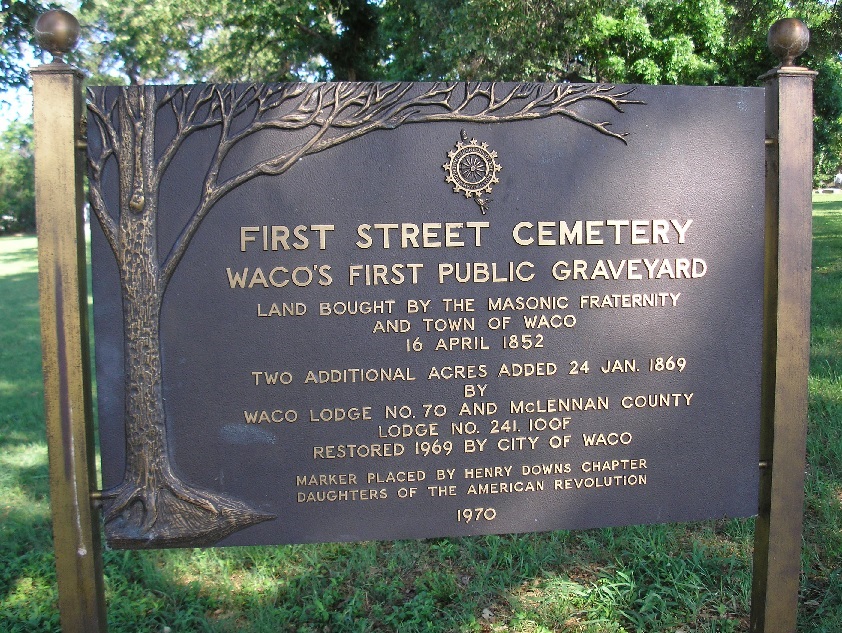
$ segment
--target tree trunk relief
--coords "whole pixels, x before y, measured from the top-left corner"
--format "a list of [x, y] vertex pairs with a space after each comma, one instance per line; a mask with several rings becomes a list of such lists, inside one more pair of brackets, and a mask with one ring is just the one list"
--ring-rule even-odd
[[[249, 525], [274, 518], [270, 515], [256, 512], [239, 501], [186, 484], [173, 472], [170, 459], [163, 394], [163, 375], [161, 355], [160, 320], [165, 286], [162, 282], [157, 245], [157, 191], [148, 189], [145, 184], [153, 181], [154, 168], [153, 139], [145, 138], [154, 128], [154, 113], [145, 112], [153, 123], [139, 126], [135, 120], [133, 139], [127, 139], [126, 153], [132, 155], [133, 174], [123, 173], [124, 186], [131, 180], [131, 189], [122, 188], [118, 246], [121, 253], [120, 276], [124, 326], [126, 464], [123, 482], [104, 493], [106, 519], [110, 543], [120, 547], [200, 546], [212, 544], [227, 535]], [[145, 100], [141, 97], [135, 111], [145, 111]]]

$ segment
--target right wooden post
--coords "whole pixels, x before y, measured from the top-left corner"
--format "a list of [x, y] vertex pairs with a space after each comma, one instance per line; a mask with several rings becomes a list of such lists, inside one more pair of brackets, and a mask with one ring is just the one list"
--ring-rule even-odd
[[760, 496], [755, 538], [751, 625], [752, 633], [795, 633], [801, 564], [807, 416], [807, 381], [809, 364], [812, 230], [812, 152], [813, 82], [816, 72], [794, 65], [794, 58], [806, 50], [810, 33], [801, 21], [790, 18], [775, 23], [769, 33], [769, 46], [783, 63], [763, 76], [766, 92], [766, 254], [762, 406], [762, 426], [760, 442]]

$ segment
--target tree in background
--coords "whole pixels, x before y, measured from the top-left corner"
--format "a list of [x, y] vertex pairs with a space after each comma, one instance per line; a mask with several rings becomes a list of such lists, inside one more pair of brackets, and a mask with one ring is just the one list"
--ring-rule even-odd
[[814, 103], [816, 115], [814, 119], [814, 181], [819, 185], [828, 184], [842, 167], [842, 62], [837, 54], [817, 61], [813, 67], [820, 72], [816, 80]]
[[[76, 59], [91, 75], [93, 83], [151, 83], [326, 80], [486, 80], [654, 83], [712, 85], [757, 85], [757, 78], [776, 63], [765, 47], [769, 25], [781, 17], [800, 16], [811, 29], [812, 45], [800, 62], [821, 72], [816, 84], [816, 124], [815, 147], [817, 181], [826, 179], [842, 160], [842, 6], [835, 0], [562, 0], [288, 0], [281, 2], [239, 2], [231, 0], [158, 0], [152, 4], [123, 0], [82, 0], [80, 14], [87, 43]], [[26, 81], [20, 66], [20, 46], [27, 41], [30, 22], [42, 7], [40, 0], [1, 0], [3, 37], [0, 47], [0, 90]]]
[[42, 3], [37, 0], [0, 0], [0, 92], [12, 88], [28, 85], [28, 69], [24, 66], [25, 52], [28, 48], [34, 46], [34, 39], [32, 35], [32, 27], [37, 17], [53, 5], [46, 3]]
[[79, 62], [88, 72], [92, 84], [101, 85], [129, 83], [133, 85], [144, 84], [150, 81], [180, 83], [196, 80], [191, 53], [202, 51], [201, 43], [197, 38], [204, 10], [200, 3], [190, 0], [163, 0], [159, 2], [142, 3], [101, 0], [82, 0], [79, 16], [83, 30], [83, 48], [76, 53]]
[[241, 60], [222, 53], [209, 71], [234, 79], [245, 78], [244, 71], [248, 71], [252, 79], [254, 71], [272, 80], [307, 79], [313, 80], [368, 81], [382, 78], [380, 67], [382, 59], [380, 28], [382, 9], [379, 4], [363, 0], [318, 0], [305, 3], [230, 3], [221, 23], [223, 33], [227, 34], [225, 44], [236, 50], [257, 54], [255, 61], [269, 64], [261, 68], [253, 65], [243, 66]]
[[814, 181], [818, 184], [827, 184], [842, 166], [842, 7], [836, 1], [801, 0], [795, 3], [795, 14], [801, 16], [811, 28], [811, 43], [803, 62], [819, 72], [815, 83], [814, 118]]
[[0, 235], [12, 232], [31, 231], [35, 230], [34, 177], [34, 161], [32, 147], [33, 132], [31, 122], [16, 122], [11, 123], [7, 129], [0, 134]]
[[415, 74], [425, 78], [442, 77], [463, 80], [514, 77], [545, 81], [580, 81], [652, 83], [714, 83], [718, 80], [716, 60], [725, 45], [728, 12], [726, 4], [719, 0], [702, 0], [690, 3], [667, 0], [585, 0], [551, 3], [512, 2], [507, 0], [449, 0], [433, 3], [422, 0], [394, 1], [385, 4], [384, 30], [389, 34], [391, 59], [387, 69], [396, 75]]
[[143, 7], [123, 0], [84, 0], [82, 22], [96, 27], [94, 54], [88, 63], [122, 71], [132, 84], [152, 80], [244, 81], [337, 80], [491, 80], [685, 84], [757, 85], [757, 77], [776, 64], [765, 45], [769, 25], [781, 17], [798, 14], [812, 29], [812, 45], [802, 63], [822, 71], [816, 85], [816, 168], [819, 181], [835, 171], [842, 147], [842, 10], [834, 0], [574, 0], [547, 2], [528, 0], [294, 0], [278, 3], [244, 3], [227, 0], [163, 0]]
[[333, 80], [364, 81], [380, 78], [381, 51], [380, 38], [381, 6], [366, 0], [317, 0], [313, 2], [232, 2], [228, 0], [163, 0], [141, 5], [132, 2], [104, 0], [82, 0], [80, 20], [89, 31], [90, 44], [82, 62], [94, 77], [115, 73], [124, 75], [130, 84], [167, 81], [262, 81]]

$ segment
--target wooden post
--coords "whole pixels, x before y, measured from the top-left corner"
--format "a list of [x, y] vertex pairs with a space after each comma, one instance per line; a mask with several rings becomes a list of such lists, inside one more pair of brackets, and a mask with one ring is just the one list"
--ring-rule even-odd
[[41, 16], [36, 25], [36, 34], [42, 46], [54, 54], [54, 62], [33, 69], [36, 203], [38, 238], [40, 307], [45, 404], [53, 529], [61, 622], [63, 633], [90, 633], [107, 631], [99, 521], [91, 500], [96, 484], [92, 420], [92, 406], [87, 312], [86, 259], [83, 213], [83, 186], [84, 144], [81, 134], [83, 107], [80, 72], [63, 62], [60, 56], [72, 49], [78, 36], [78, 23], [69, 13], [53, 10]]
[[760, 492], [755, 541], [751, 621], [752, 633], [795, 633], [801, 562], [807, 415], [807, 380], [809, 364], [812, 222], [812, 89], [815, 72], [793, 66], [794, 58], [805, 51], [810, 34], [802, 22], [788, 18], [773, 25], [769, 35], [770, 48], [782, 58], [782, 65], [763, 76], [766, 92], [766, 283], [765, 289]]

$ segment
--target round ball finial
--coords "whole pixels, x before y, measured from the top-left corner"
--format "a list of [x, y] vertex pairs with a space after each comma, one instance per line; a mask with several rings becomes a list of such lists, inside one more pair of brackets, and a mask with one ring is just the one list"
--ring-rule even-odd
[[781, 60], [781, 66], [793, 66], [796, 58], [805, 52], [808, 46], [810, 37], [809, 29], [802, 21], [796, 18], [784, 18], [774, 23], [770, 29], [767, 38], [767, 43], [771, 52]]
[[54, 62], [63, 62], [63, 56], [74, 49], [79, 40], [80, 28], [78, 20], [70, 13], [64, 10], [59, 9], [48, 11], [38, 17], [34, 29], [36, 40], [40, 47], [48, 51], [52, 54]]

